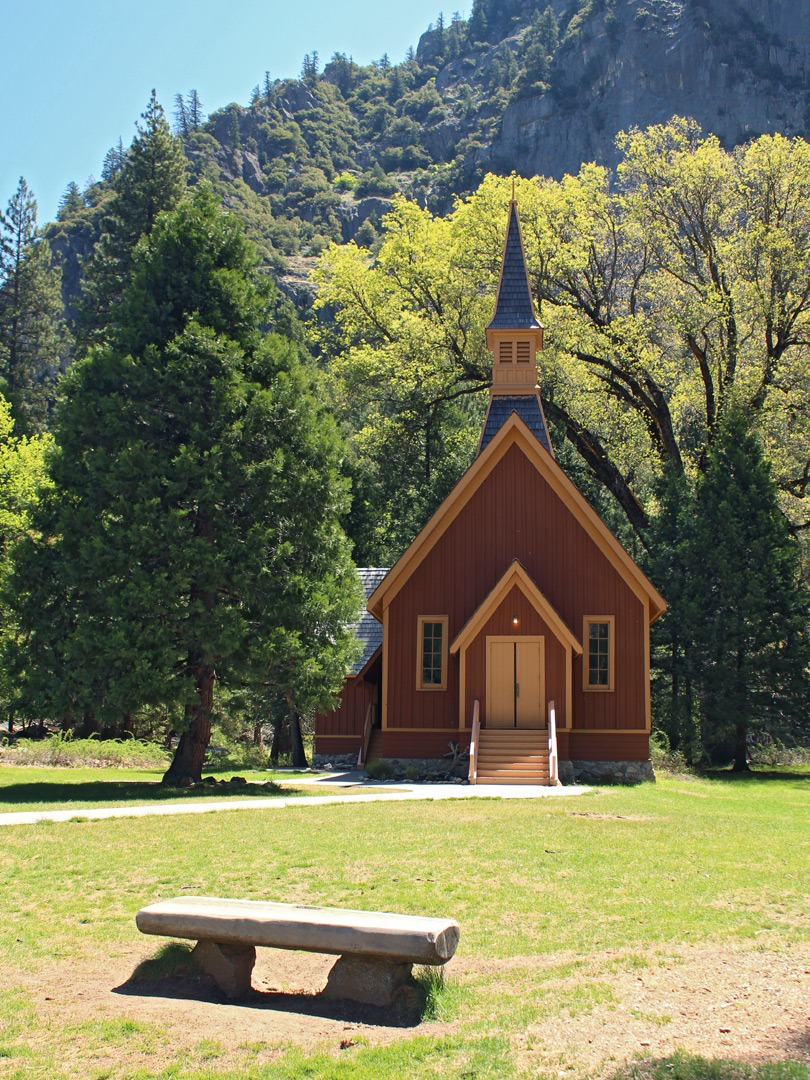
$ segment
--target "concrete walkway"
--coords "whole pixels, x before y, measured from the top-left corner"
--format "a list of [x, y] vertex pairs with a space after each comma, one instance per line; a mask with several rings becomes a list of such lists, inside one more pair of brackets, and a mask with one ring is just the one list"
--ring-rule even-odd
[[[593, 789], [582, 786], [549, 787], [529, 785], [495, 785], [380, 783], [367, 780], [364, 771], [320, 775], [293, 774], [287, 782], [294, 787], [311, 786], [320, 791], [329, 790], [329, 794], [295, 797], [243, 798], [231, 797], [225, 800], [211, 800], [182, 803], [166, 803], [104, 808], [74, 808], [58, 810], [0, 813], [0, 826], [81, 819], [101, 819], [160, 815], [199, 814], [230, 810], [256, 810], [279, 809], [291, 807], [365, 803], [377, 801], [407, 801], [483, 798], [529, 799], [566, 797], [582, 794]], [[341, 793], [342, 789], [360, 786], [364, 787], [362, 793], [352, 794]]]

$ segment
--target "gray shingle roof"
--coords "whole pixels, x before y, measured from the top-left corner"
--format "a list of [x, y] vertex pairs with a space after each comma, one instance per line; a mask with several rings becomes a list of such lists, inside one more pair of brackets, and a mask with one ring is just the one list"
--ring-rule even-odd
[[492, 320], [489, 324], [489, 329], [523, 329], [540, 328], [540, 324], [536, 317], [532, 300], [520, 234], [516, 205], [511, 203], [506, 243], [504, 253], [502, 274], [495, 312]]
[[492, 398], [480, 447], [480, 454], [514, 411], [519, 416], [547, 451], [551, 451], [549, 438], [537, 393], [511, 396], [496, 395]]
[[[363, 645], [363, 652], [361, 656], [353, 666], [350, 673], [357, 674], [365, 665], [382, 642], [383, 635], [382, 624], [373, 616], [369, 612], [364, 610], [358, 623], [354, 626], [355, 634]], [[367, 600], [381, 582], [388, 572], [389, 568], [357, 568], [357, 572], [363, 585]]]

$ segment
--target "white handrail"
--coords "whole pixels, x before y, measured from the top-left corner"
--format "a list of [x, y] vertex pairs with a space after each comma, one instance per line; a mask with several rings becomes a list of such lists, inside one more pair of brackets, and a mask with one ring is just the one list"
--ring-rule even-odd
[[357, 760], [357, 769], [364, 768], [373, 723], [374, 709], [374, 703], [370, 703], [368, 707], [365, 719], [364, 728]]
[[549, 749], [549, 779], [551, 783], [555, 785], [559, 783], [558, 774], [557, 740], [556, 731], [556, 717], [555, 704], [552, 699], [548, 705], [549, 716], [548, 721]]
[[478, 750], [480, 738], [479, 701], [475, 700], [474, 705], [469, 760], [470, 760], [469, 771], [469, 784], [477, 784], [477, 772]]

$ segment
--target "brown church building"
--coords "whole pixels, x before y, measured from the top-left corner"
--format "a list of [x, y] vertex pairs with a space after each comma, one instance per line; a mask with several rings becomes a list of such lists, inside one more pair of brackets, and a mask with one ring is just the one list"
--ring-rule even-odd
[[368, 607], [357, 629], [365, 652], [343, 686], [340, 707], [316, 720], [315, 762], [345, 764], [379, 758], [447, 769], [453, 748], [470, 754], [463, 767], [471, 783], [545, 783], [611, 780], [629, 782], [653, 777], [649, 759], [650, 709], [650, 624], [666, 610], [664, 600], [555, 461], [537, 384], [536, 356], [544, 333], [534, 311], [516, 205], [512, 201], [494, 317], [487, 328], [487, 343], [494, 356], [489, 408], [476, 459], [392, 569], [361, 569]]

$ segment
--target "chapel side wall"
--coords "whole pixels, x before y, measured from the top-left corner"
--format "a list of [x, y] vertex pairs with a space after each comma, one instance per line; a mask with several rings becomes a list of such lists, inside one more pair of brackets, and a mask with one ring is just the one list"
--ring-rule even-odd
[[[459, 729], [458, 657], [449, 657], [447, 691], [416, 691], [417, 616], [421, 615], [448, 615], [451, 643], [516, 557], [578, 639], [582, 639], [584, 615], [615, 615], [615, 690], [610, 693], [585, 693], [582, 688], [582, 659], [574, 657], [572, 716], [573, 729], [604, 731], [623, 729], [646, 731], [645, 613], [641, 602], [556, 493], [518, 446], [511, 446], [389, 604], [388, 612], [387, 729]], [[474, 698], [467, 699], [464, 726], [470, 726]]]
[[378, 686], [374, 683], [367, 682], [352, 675], [345, 680], [339, 696], [339, 706], [323, 714], [316, 714], [315, 723], [315, 740], [314, 753], [319, 754], [332, 755], [357, 752], [360, 747], [368, 705], [378, 700]]

